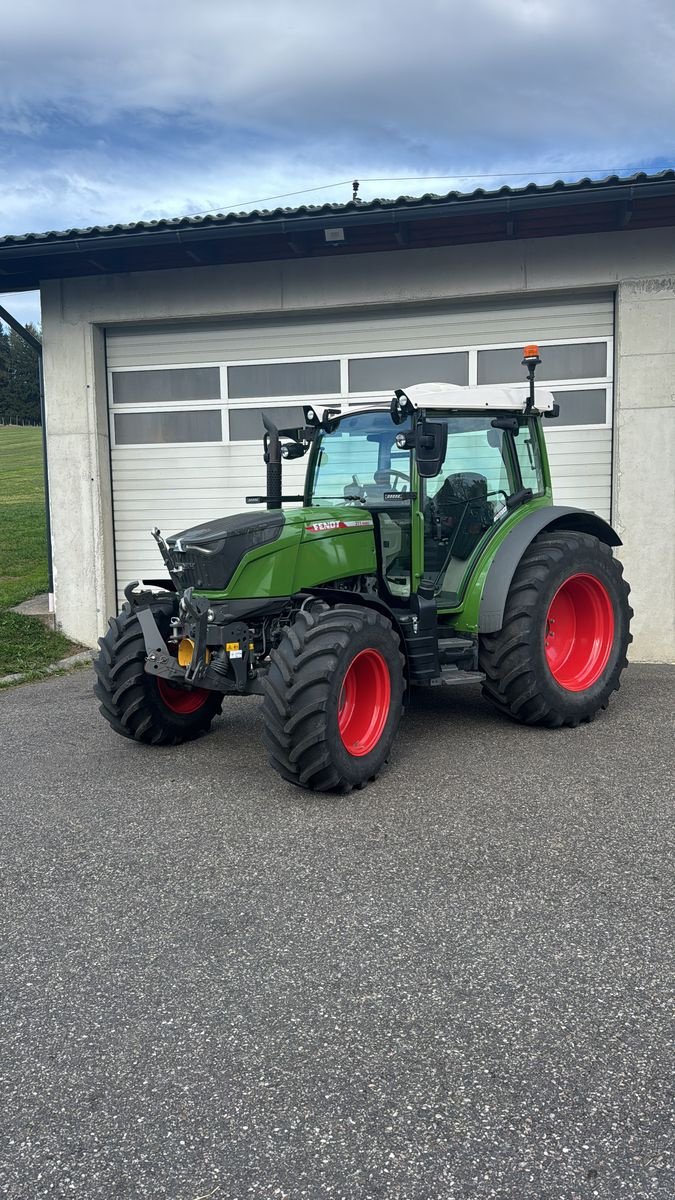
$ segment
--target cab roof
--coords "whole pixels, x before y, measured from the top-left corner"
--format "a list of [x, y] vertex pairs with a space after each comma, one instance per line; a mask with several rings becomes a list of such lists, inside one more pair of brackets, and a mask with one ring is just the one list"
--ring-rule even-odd
[[[477, 386], [463, 386], [430, 382], [407, 387], [404, 392], [415, 408], [428, 409], [494, 410], [520, 412], [526, 412], [529, 389], [521, 387]], [[535, 412], [553, 411], [554, 399], [551, 391], [537, 387], [535, 394]]]

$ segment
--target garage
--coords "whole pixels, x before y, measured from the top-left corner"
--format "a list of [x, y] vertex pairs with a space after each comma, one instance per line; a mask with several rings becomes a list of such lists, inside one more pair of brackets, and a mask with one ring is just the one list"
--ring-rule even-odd
[[[675, 662], [675, 552], [673, 490], [675, 415], [673, 328], [675, 309], [675, 171], [663, 173], [414, 197], [174, 218], [0, 239], [0, 267], [7, 292], [40, 287], [54, 600], [57, 625], [74, 640], [93, 646], [118, 607], [121, 589], [129, 579], [158, 575], [162, 564], [149, 530], [158, 525], [167, 535], [206, 519], [242, 511], [246, 496], [264, 491], [260, 414], [266, 409], [293, 424], [307, 401], [318, 407], [385, 404], [394, 388], [424, 381], [525, 387], [521, 347], [535, 340], [543, 353], [537, 379], [554, 392], [562, 414], [545, 424], [556, 502], [588, 509], [612, 521], [634, 608], [632, 658]], [[286, 470], [286, 492], [298, 493], [303, 462]]]
[[[462, 306], [422, 304], [242, 321], [185, 322], [107, 329], [106, 336], [115, 554], [118, 593], [129, 579], [162, 573], [162, 562], [149, 530], [157, 524], [167, 534], [214, 516], [241, 511], [247, 494], [264, 491], [264, 469], [261, 456], [262, 410], [270, 412], [280, 426], [302, 420], [302, 404], [343, 407], [388, 402], [394, 387], [433, 380], [460, 384], [523, 384], [522, 343], [537, 339], [543, 357], [537, 379], [551, 389], [560, 405], [560, 417], [546, 428], [556, 502], [588, 508], [609, 519], [611, 515], [614, 297], [608, 292], [541, 298], [534, 302], [479, 302]], [[303, 462], [285, 468], [285, 491], [298, 492], [304, 471]]]

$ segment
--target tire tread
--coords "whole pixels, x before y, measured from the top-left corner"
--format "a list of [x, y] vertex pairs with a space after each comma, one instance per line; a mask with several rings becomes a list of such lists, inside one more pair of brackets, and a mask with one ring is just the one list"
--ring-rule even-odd
[[[397, 636], [390, 622], [379, 613], [352, 605], [338, 605], [330, 607], [319, 600], [310, 607], [302, 609], [278, 646], [270, 653], [270, 668], [265, 678], [263, 708], [264, 727], [263, 738], [270, 763], [284, 779], [301, 787], [344, 794], [368, 781], [354, 782], [340, 772], [330, 753], [327, 706], [328, 689], [336, 671], [340, 655], [347, 648], [354, 633], [361, 628], [377, 624], [386, 632], [403, 672], [404, 661]], [[367, 777], [374, 780], [381, 769], [382, 764]]]
[[[589, 534], [565, 530], [539, 535], [526, 550], [514, 576], [507, 598], [502, 628], [495, 633], [481, 635], [479, 649], [480, 666], [486, 677], [483, 686], [483, 695], [503, 714], [523, 723], [558, 728], [563, 725], [576, 726], [581, 722], [592, 720], [598, 709], [607, 707], [611, 694], [619, 688], [621, 671], [627, 666], [626, 649], [631, 640], [629, 625], [633, 613], [628, 603], [629, 587], [624, 578], [622, 565], [613, 555], [610, 547]], [[533, 638], [540, 626], [544, 598], [551, 571], [568, 564], [571, 575], [579, 561], [585, 562], [594, 556], [602, 559], [602, 569], [610, 575], [614, 600], [626, 632], [617, 657], [610, 658], [603, 687], [590, 689], [587, 702], [566, 701], [563, 689], [550, 686], [550, 680], [543, 680], [537, 656], [533, 651]], [[577, 698], [585, 693], [573, 693]]]
[[[99, 702], [99, 711], [116, 733], [142, 743], [156, 745], [174, 745], [197, 737], [206, 732], [221, 705], [222, 697], [216, 692], [203, 708], [185, 718], [163, 719], [159, 705], [153, 701], [152, 689], [157, 683], [144, 672], [145, 645], [138, 618], [129, 606], [125, 605], [120, 614], [110, 618], [108, 631], [99, 641], [100, 652], [94, 663], [95, 674], [94, 693]], [[167, 600], [162, 600], [150, 605], [158, 616], [167, 612]]]

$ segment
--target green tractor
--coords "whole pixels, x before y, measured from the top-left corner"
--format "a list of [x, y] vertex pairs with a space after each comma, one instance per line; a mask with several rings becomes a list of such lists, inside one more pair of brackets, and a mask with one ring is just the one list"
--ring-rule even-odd
[[[621, 543], [611, 526], [592, 512], [554, 505], [542, 421], [559, 415], [551, 392], [534, 390], [537, 346], [524, 350], [530, 389], [422, 384], [395, 392], [390, 405], [322, 412], [306, 407], [304, 427], [279, 430], [264, 416], [267, 495], [246, 498], [267, 508], [214, 520], [166, 538], [154, 531], [169, 577], [128, 584], [125, 604], [100, 643], [95, 690], [103, 715], [117, 733], [153, 745], [181, 743], [205, 732], [226, 698], [260, 693], [269, 762], [285, 780], [308, 789], [345, 793], [374, 779], [387, 761], [405, 704], [413, 689], [479, 682], [487, 699], [504, 715], [527, 724], [559, 727], [591, 720], [618, 687], [630, 637], [629, 589], [612, 549]], [[282, 462], [308, 455], [303, 496], [282, 494]]]

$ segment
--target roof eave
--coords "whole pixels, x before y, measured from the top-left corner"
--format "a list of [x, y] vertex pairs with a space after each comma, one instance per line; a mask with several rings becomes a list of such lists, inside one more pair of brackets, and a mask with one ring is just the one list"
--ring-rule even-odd
[[77, 237], [67, 236], [0, 246], [0, 261], [20, 257], [30, 257], [34, 250], [40, 255], [55, 253], [75, 253], [88, 254], [100, 247], [108, 250], [155, 245], [159, 242], [194, 242], [217, 239], [241, 239], [262, 235], [289, 235], [335, 227], [348, 228], [446, 219], [461, 214], [498, 212], [508, 215], [532, 209], [533, 205], [544, 208], [566, 208], [597, 203], [630, 202], [638, 195], [644, 195], [648, 188], [660, 196], [675, 195], [675, 182], [666, 181], [655, 184], [636, 184], [575, 191], [535, 192], [528, 195], [486, 197], [442, 202], [400, 204], [392, 202], [392, 206], [360, 211], [289, 215], [278, 218], [270, 217], [243, 218], [220, 222], [214, 220], [202, 225], [139, 231], [130, 230], [116, 234], [82, 234]]

